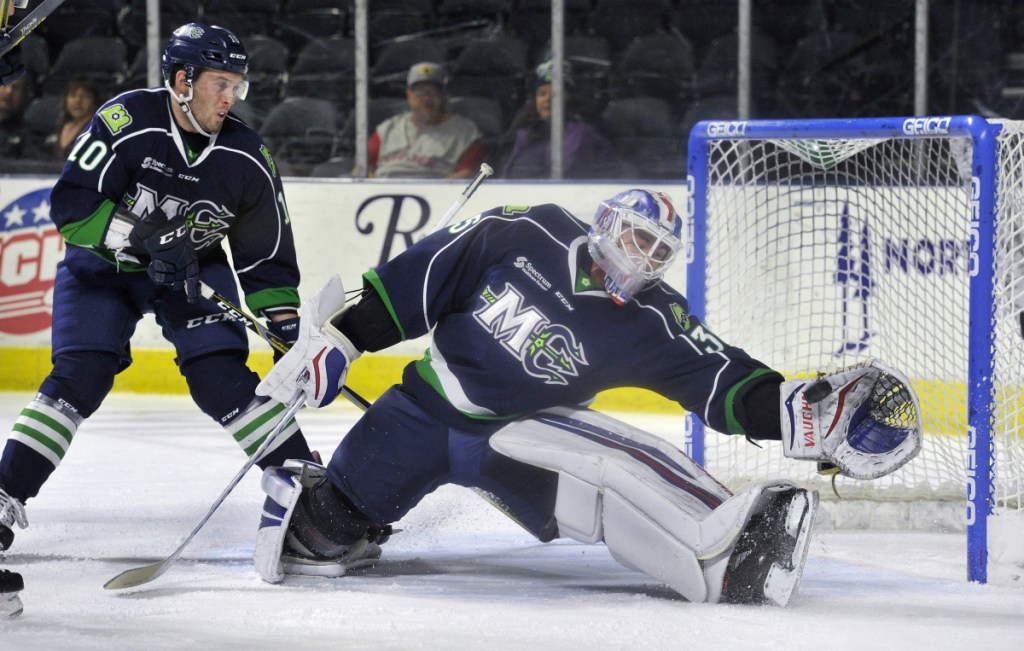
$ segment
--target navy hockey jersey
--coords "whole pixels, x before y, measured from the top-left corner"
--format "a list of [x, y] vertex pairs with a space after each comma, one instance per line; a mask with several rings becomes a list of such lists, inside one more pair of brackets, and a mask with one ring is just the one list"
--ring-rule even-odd
[[168, 216], [191, 216], [193, 242], [201, 263], [212, 259], [227, 260], [221, 242], [227, 238], [238, 278], [250, 309], [255, 312], [278, 305], [298, 305], [299, 276], [292, 234], [280, 178], [271, 155], [257, 133], [230, 114], [221, 129], [199, 153], [191, 150], [175, 123], [166, 89], [146, 89], [131, 91], [115, 97], [100, 108], [75, 145], [51, 196], [51, 217], [68, 243], [66, 258], [100, 273], [142, 271], [148, 261], [108, 250], [103, 244], [115, 208], [119, 205], [129, 209], [140, 218], [159, 210]]
[[647, 288], [624, 306], [617, 305], [590, 275], [592, 260], [587, 249], [587, 226], [557, 205], [529, 207], [508, 206], [492, 210], [428, 236], [392, 260], [366, 273], [363, 278], [381, 295], [406, 339], [434, 331], [426, 356], [415, 363], [420, 376], [460, 411], [475, 418], [509, 418], [558, 405], [581, 405], [590, 402], [599, 391], [620, 387], [644, 387], [675, 401], [720, 432], [745, 433], [738, 416], [739, 398], [759, 381], [782, 380], [779, 375], [738, 348], [724, 343], [690, 312], [685, 297], [662, 282]]

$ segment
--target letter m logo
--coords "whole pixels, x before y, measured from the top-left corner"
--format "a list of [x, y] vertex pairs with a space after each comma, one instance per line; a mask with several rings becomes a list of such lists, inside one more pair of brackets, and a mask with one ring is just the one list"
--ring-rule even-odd
[[476, 320], [488, 329], [502, 345], [517, 358], [523, 359], [527, 347], [531, 339], [531, 335], [539, 326], [548, 322], [547, 318], [533, 307], [522, 310], [523, 296], [507, 282], [503, 292], [496, 297], [489, 287], [483, 295], [485, 305], [474, 313]]

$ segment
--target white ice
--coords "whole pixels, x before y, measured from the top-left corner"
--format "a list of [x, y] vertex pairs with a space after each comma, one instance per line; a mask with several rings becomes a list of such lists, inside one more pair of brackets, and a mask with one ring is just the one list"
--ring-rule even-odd
[[[249, 473], [167, 574], [137, 589], [106, 592], [102, 584], [121, 571], [165, 558], [194, 526], [245, 461], [237, 447], [186, 398], [115, 394], [81, 427], [64, 462], [27, 509], [30, 528], [18, 531], [14, 546], [0, 565], [24, 574], [24, 615], [0, 621], [0, 649], [368, 649], [469, 649], [491, 651], [510, 649], [769, 649], [835, 651], [846, 649], [976, 649], [986, 651], [1024, 648], [1024, 588], [972, 584], [965, 582], [965, 543], [961, 535], [896, 532], [816, 532], [800, 591], [788, 608], [691, 604], [642, 574], [620, 567], [604, 548], [567, 541], [541, 545], [468, 490], [448, 486], [434, 493], [400, 522], [379, 566], [336, 580], [289, 577], [280, 585], [263, 584], [250, 564], [262, 497], [257, 470]], [[314, 447], [329, 455], [358, 412], [338, 404], [318, 412], [303, 410], [299, 419]], [[8, 431], [30, 394], [0, 392], [0, 433]]]

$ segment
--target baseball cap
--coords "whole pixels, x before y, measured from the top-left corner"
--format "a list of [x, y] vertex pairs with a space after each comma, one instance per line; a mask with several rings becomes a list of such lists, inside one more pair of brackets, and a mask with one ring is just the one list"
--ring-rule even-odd
[[417, 83], [426, 82], [433, 83], [444, 89], [447, 81], [445, 71], [442, 65], [434, 62], [420, 62], [415, 64], [410, 68], [407, 79], [407, 87], [410, 87]]

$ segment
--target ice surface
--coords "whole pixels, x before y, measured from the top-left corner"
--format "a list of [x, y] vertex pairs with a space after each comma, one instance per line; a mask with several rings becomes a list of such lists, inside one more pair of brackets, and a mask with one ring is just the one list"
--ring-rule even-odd
[[[289, 577], [282, 585], [263, 584], [250, 563], [261, 501], [257, 471], [245, 478], [175, 564], [153, 583], [121, 592], [103, 591], [102, 584], [121, 571], [165, 558], [198, 521], [244, 461], [241, 453], [225, 434], [183, 397], [112, 395], [97, 414], [82, 426], [63, 464], [27, 510], [30, 528], [21, 531], [2, 565], [25, 575], [24, 615], [0, 622], [0, 649], [369, 649], [509, 650], [514, 649], [773, 649], [798, 650], [1020, 649], [1024, 639], [1024, 588], [965, 583], [965, 540], [954, 534], [828, 531], [815, 534], [801, 590], [787, 609], [688, 603], [644, 575], [619, 566], [602, 546], [587, 546], [569, 541], [540, 544], [467, 489], [441, 488], [401, 521], [378, 566], [337, 580]], [[314, 447], [329, 455], [358, 412], [340, 404], [318, 412], [305, 410], [298, 417]], [[7, 433], [30, 394], [0, 393], [0, 432]], [[637, 423], [656, 431], [659, 421], [644, 419]]]

